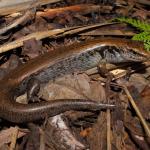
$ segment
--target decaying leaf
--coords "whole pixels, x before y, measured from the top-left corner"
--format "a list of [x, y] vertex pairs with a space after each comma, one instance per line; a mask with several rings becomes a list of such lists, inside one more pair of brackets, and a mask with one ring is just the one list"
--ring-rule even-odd
[[69, 75], [62, 78], [60, 78], [53, 83], [51, 83], [47, 85], [43, 88], [41, 88], [40, 97], [42, 97], [47, 100], [62, 99], [67, 99], [71, 98], [78, 99], [90, 99], [95, 100], [101, 102], [105, 101], [105, 93], [104, 89], [99, 82], [90, 81], [90, 78], [85, 74], [81, 74], [79, 75]]

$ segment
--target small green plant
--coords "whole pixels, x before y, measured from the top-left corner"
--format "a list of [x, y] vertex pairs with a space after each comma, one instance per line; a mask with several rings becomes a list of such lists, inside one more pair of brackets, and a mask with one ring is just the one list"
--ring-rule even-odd
[[129, 24], [133, 26], [134, 27], [135, 27], [141, 31], [141, 33], [137, 34], [135, 34], [132, 38], [133, 40], [142, 41], [144, 42], [144, 47], [145, 45], [146, 50], [150, 50], [150, 24], [149, 24], [145, 22], [140, 21], [135, 19], [122, 17], [120, 18], [115, 19], [120, 22], [124, 22]]

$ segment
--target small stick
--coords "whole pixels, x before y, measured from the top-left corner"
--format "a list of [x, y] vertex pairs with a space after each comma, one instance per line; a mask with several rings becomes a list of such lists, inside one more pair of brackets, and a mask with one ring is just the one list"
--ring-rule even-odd
[[[105, 75], [107, 76], [106, 80], [105, 91], [107, 94], [107, 102], [109, 105], [110, 101], [110, 85], [113, 78], [113, 75], [109, 72], [108, 71], [106, 68], [106, 64], [103, 66], [102, 66], [104, 70]], [[107, 150], [111, 150], [112, 149], [111, 146], [111, 114], [110, 109], [107, 109], [106, 113], [107, 119], [106, 117], [107, 121]]]
[[129, 100], [132, 105], [132, 106], [134, 109], [141, 122], [148, 137], [150, 137], [150, 130], [146, 122], [139, 109], [133, 99], [131, 95], [126, 86], [122, 85], [126, 94], [127, 94]]
[[107, 113], [106, 111], [107, 115], [107, 150], [111, 150], [111, 122], [110, 109], [107, 109]]
[[40, 129], [40, 146], [39, 150], [45, 150], [45, 139], [44, 132], [40, 127], [39, 131]]

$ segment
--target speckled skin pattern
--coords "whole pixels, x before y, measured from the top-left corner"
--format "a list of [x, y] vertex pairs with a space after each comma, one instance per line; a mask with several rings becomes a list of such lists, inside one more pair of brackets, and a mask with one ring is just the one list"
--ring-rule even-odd
[[36, 79], [42, 83], [46, 83], [47, 81], [52, 80], [58, 77], [73, 73], [77, 71], [84, 71], [91, 68], [95, 67], [102, 62], [114, 63], [116, 64], [124, 62], [142, 62], [150, 58], [149, 53], [145, 51], [142, 44], [138, 42], [134, 42], [130, 40], [117, 39], [113, 38], [113, 39], [104, 38], [83, 42], [85, 43], [76, 44], [49, 52], [30, 61], [14, 70], [10, 73], [3, 79], [0, 82], [0, 95], [1, 99], [0, 104], [0, 117], [11, 122], [20, 123], [38, 120], [48, 116], [53, 116], [66, 111], [71, 110], [98, 110], [108, 108], [113, 108], [113, 105], [109, 105], [101, 104], [97, 102], [89, 100], [77, 100], [73, 99], [69, 100], [55, 100], [48, 102], [44, 102], [28, 104], [26, 105], [15, 102], [15, 97], [25, 92], [27, 87], [28, 81], [32, 78]]

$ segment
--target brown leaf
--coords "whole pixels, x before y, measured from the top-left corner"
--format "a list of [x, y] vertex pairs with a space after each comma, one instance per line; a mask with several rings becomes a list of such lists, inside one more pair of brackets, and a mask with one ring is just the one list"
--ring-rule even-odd
[[140, 110], [142, 114], [146, 119], [150, 119], [150, 86], [146, 86], [144, 90], [143, 90], [141, 94], [141, 99], [137, 102], [137, 106], [138, 105]]
[[142, 9], [138, 9], [133, 13], [132, 17], [135, 17], [140, 19], [141, 20], [145, 21], [146, 20], [149, 15], [150, 17], [150, 11], [147, 11]]
[[[1, 131], [0, 134], [0, 148], [3, 144], [10, 143], [11, 139], [11, 134], [12, 136], [13, 132], [15, 132], [16, 129], [13, 127], [6, 129]], [[25, 135], [27, 133], [20, 131], [19, 130], [18, 137], [19, 138]]]
[[135, 73], [133, 74], [132, 74], [129, 80], [129, 81], [132, 86], [133, 84], [135, 88], [136, 86], [136, 88], [140, 94], [141, 92], [148, 84], [149, 83], [148, 80], [145, 79], [141, 74]]
[[100, 101], [104, 101], [105, 99], [105, 93], [104, 88], [99, 84], [101, 83], [95, 82], [90, 82], [90, 80], [88, 76], [84, 74], [79, 74], [81, 75], [68, 75], [64, 77], [57, 79], [54, 83], [50, 83], [41, 89], [40, 93], [39, 95], [43, 97], [43, 98], [48, 100], [59, 99], [73, 99], [71, 98], [78, 99], [90, 99]]
[[88, 127], [90, 128], [87, 128], [81, 131], [80, 134], [82, 137], [87, 137], [90, 132], [91, 132], [92, 128]]
[[31, 59], [32, 59], [40, 55], [40, 52], [42, 52], [42, 43], [39, 41], [38, 41], [34, 38], [23, 42], [24, 43], [23, 46], [23, 50], [22, 54], [27, 56]]

